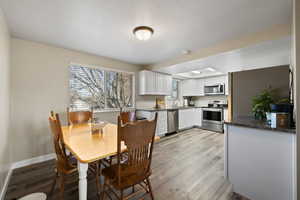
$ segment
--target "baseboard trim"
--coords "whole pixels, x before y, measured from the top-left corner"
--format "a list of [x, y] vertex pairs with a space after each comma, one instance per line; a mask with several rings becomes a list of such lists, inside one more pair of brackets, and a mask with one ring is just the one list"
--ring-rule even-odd
[[13, 165], [11, 165], [8, 171], [7, 175], [5, 179], [4, 184], [1, 191], [0, 196], [0, 200], [4, 200], [8, 185], [9, 181], [13, 171], [12, 166]]
[[38, 163], [46, 161], [53, 159], [55, 159], [56, 156], [53, 152], [52, 154], [48, 154], [32, 158], [20, 161], [13, 163], [12, 168], [13, 169], [15, 169], [27, 166]]
[[0, 200], [4, 200], [7, 189], [13, 170], [19, 168], [28, 166], [34, 164], [47, 161], [56, 158], [56, 156], [53, 152], [52, 154], [48, 154], [32, 158], [16, 162], [11, 164], [8, 171], [7, 175], [5, 179], [5, 181], [0, 194]]

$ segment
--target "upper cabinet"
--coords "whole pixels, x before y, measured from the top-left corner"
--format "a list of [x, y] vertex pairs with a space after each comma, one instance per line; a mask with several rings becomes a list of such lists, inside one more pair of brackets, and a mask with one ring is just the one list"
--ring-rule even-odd
[[155, 72], [151, 71], [144, 70], [139, 72], [139, 95], [171, 95], [172, 89], [172, 76], [170, 75]]
[[228, 95], [228, 76], [226, 75], [222, 76], [220, 76], [207, 78], [193, 79], [187, 79], [183, 81], [182, 82], [182, 91], [183, 96], [204, 96], [204, 86], [214, 85], [221, 84], [225, 84], [225, 95]]

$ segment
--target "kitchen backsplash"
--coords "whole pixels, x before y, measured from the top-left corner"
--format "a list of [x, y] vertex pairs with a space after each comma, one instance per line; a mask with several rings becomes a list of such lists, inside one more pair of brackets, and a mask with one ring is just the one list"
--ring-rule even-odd
[[223, 101], [227, 100], [227, 96], [223, 95], [224, 96], [209, 96], [193, 97], [192, 101], [193, 100], [195, 104], [195, 106], [207, 106], [209, 102], [214, 101]]

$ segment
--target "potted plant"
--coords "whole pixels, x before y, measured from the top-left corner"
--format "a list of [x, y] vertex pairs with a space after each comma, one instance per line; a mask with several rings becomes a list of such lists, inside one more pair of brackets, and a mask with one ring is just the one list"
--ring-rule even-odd
[[265, 89], [258, 95], [252, 98], [252, 111], [254, 115], [255, 119], [261, 120], [265, 120], [267, 116], [266, 112], [267, 113], [271, 111], [271, 104], [275, 103], [275, 91], [271, 89]]

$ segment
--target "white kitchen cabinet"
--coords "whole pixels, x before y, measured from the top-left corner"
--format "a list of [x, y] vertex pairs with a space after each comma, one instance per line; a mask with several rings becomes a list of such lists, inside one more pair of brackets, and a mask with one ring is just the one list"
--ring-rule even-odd
[[142, 95], [171, 95], [172, 85], [172, 76], [170, 75], [160, 73], [144, 70], [139, 72], [139, 94]]
[[204, 84], [205, 80], [203, 79], [195, 79], [195, 84], [196, 82], [195, 87], [195, 89], [194, 89], [196, 96], [204, 96]]
[[219, 84], [225, 84], [225, 95], [228, 95], [228, 76], [226, 75], [222, 76], [212, 77], [207, 78], [191, 79], [187, 79], [182, 81], [182, 83], [183, 93], [182, 91], [183, 96], [204, 96], [204, 86], [207, 86]]
[[[155, 135], [158, 136], [162, 136], [166, 134], [167, 132], [167, 111], [157, 111], [158, 115], [157, 123], [156, 127], [156, 131]], [[149, 120], [153, 120], [155, 116], [156, 111], [137, 111], [137, 116], [139, 117], [143, 117]]]
[[158, 116], [156, 130], [156, 135], [158, 136], [162, 136], [166, 134], [168, 130], [167, 129], [168, 125], [167, 127], [167, 111], [158, 111]]
[[188, 109], [183, 109], [179, 110], [178, 116], [179, 124], [179, 129], [182, 129], [189, 128], [189, 115], [190, 113]]
[[224, 84], [225, 82], [225, 76], [216, 76], [218, 77], [213, 77], [205, 78], [204, 80], [204, 84], [205, 86], [209, 86], [219, 84]]
[[194, 120], [195, 118], [194, 123], [194, 125], [197, 126], [201, 127], [202, 125], [202, 109], [200, 108], [195, 108], [194, 111]]
[[183, 80], [182, 85], [183, 83], [182, 88], [182, 92], [183, 96], [197, 96], [197, 89], [198, 85], [197, 84], [197, 80], [195, 79], [186, 79], [188, 80]]
[[202, 119], [201, 108], [191, 108], [187, 109], [180, 109], [179, 112], [179, 129], [183, 129], [190, 128], [196, 126], [200, 126], [203, 124], [201, 123]]

